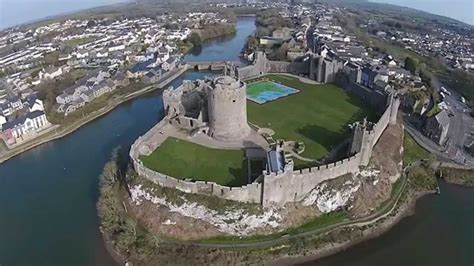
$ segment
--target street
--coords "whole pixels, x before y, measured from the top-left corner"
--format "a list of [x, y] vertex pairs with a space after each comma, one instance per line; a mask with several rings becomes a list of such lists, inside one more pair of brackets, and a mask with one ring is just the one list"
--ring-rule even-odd
[[[452, 94], [450, 95], [445, 94], [444, 102], [445, 102], [448, 108], [448, 112], [450, 114], [450, 126], [448, 132], [448, 140], [446, 149], [446, 153], [450, 158], [459, 163], [474, 164], [474, 158], [465, 151], [464, 146], [472, 143], [474, 136], [474, 120], [470, 115], [470, 111], [469, 107], [461, 102], [461, 95], [455, 91], [446, 87], [445, 88]], [[441, 90], [439, 86], [437, 90]]]

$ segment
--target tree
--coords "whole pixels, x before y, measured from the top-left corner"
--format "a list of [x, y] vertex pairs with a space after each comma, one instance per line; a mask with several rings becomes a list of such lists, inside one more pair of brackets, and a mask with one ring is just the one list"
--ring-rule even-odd
[[202, 42], [202, 40], [199, 34], [195, 32], [192, 32], [188, 38], [187, 40], [191, 43], [192, 43], [194, 47], [201, 46]]
[[58, 51], [54, 51], [50, 53], [49, 53], [44, 56], [44, 63], [47, 65], [55, 65], [55, 66], [59, 64], [59, 53]]
[[409, 71], [413, 74], [416, 72], [416, 63], [412, 58], [408, 56], [409, 57], [406, 57], [404, 65], [404, 68]]
[[89, 20], [87, 23], [87, 28], [90, 28], [96, 26], [96, 24], [94, 20]]

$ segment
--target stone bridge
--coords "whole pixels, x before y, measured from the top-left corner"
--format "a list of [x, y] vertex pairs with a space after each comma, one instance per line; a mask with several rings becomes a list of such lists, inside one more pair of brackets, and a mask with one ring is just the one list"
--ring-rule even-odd
[[189, 68], [194, 69], [199, 71], [204, 70], [218, 71], [224, 69], [226, 65], [230, 65], [241, 66], [246, 65], [241, 62], [227, 61], [197, 61], [195, 62], [186, 62], [189, 67]]

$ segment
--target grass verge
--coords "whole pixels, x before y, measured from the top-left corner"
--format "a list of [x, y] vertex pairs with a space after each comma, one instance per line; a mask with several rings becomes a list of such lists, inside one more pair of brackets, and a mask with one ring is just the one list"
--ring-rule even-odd
[[404, 146], [403, 157], [403, 163], [405, 166], [416, 161], [424, 159], [428, 159], [431, 158], [431, 154], [429, 152], [419, 145], [416, 142], [411, 135], [408, 134], [408, 132], [405, 132], [404, 141], [403, 148]]

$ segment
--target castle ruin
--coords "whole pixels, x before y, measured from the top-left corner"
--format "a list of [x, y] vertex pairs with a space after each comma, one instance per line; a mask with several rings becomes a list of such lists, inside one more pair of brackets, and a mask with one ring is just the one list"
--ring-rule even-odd
[[[130, 153], [136, 172], [161, 186], [175, 188], [184, 192], [216, 196], [225, 199], [243, 202], [260, 204], [264, 206], [279, 205], [302, 201], [319, 183], [347, 174], [358, 174], [361, 168], [369, 165], [373, 148], [389, 124], [396, 124], [400, 99], [390, 92], [369, 89], [361, 81], [361, 69], [350, 64], [344, 64], [335, 54], [323, 46], [317, 54], [310, 53], [306, 60], [295, 62], [269, 61], [264, 52], [255, 51], [253, 63], [248, 66], [230, 69], [230, 76], [224, 75], [211, 80], [186, 81], [177, 89], [171, 88], [163, 92], [163, 98], [166, 116], [162, 121], [133, 144]], [[337, 162], [294, 171], [294, 163], [268, 136], [264, 138], [260, 128], [250, 127], [247, 122], [246, 84], [242, 81], [268, 74], [266, 73], [290, 73], [307, 76], [321, 83], [336, 83], [346, 90], [352, 91], [383, 114], [375, 124], [365, 120], [351, 125], [352, 129], [347, 157]], [[207, 146], [239, 149], [256, 148], [266, 152], [266, 168], [260, 177], [241, 187], [226, 187], [213, 182], [189, 181], [168, 176], [145, 167], [139, 159], [139, 155], [148, 155], [160, 145], [161, 134], [167, 126], [187, 133], [190, 138], [200, 138], [201, 143]], [[226, 66], [223, 74], [227, 74]]]
[[165, 110], [166, 119], [171, 124], [178, 128], [190, 131], [192, 135], [203, 133], [216, 140], [223, 141], [239, 140], [243, 139], [249, 135], [250, 131], [247, 121], [246, 94], [246, 84], [239, 80], [229, 76], [222, 76], [212, 80], [184, 81], [182, 86], [176, 89], [170, 88], [163, 92], [163, 99]]
[[247, 122], [247, 110], [246, 83], [229, 76], [222, 76], [215, 79], [208, 87], [208, 101], [209, 123], [209, 134], [212, 138], [223, 141], [238, 140], [245, 138], [250, 132], [250, 128]]
[[[184, 192], [215, 196], [225, 199], [243, 202], [260, 204], [264, 206], [281, 205], [292, 202], [298, 202], [302, 200], [320, 183], [346, 174], [357, 174], [361, 166], [368, 166], [373, 148], [389, 124], [395, 124], [400, 100], [391, 94], [385, 96], [383, 113], [378, 122], [372, 123], [365, 121], [353, 124], [348, 157], [342, 160], [332, 163], [295, 171], [292, 159], [285, 156], [277, 147], [262, 136], [258, 130], [250, 127], [247, 122], [245, 83], [241, 79], [228, 76], [221, 76], [211, 80], [186, 81], [177, 89], [169, 88], [163, 94], [163, 98], [166, 117], [131, 146], [130, 154], [134, 167], [138, 174], [162, 186], [174, 188]], [[204, 144], [214, 147], [232, 148], [239, 149], [252, 147], [262, 149], [267, 152], [267, 167], [259, 178], [242, 187], [228, 187], [212, 182], [182, 180], [148, 169], [139, 159], [139, 155], [148, 155], [158, 147], [163, 139], [163, 133], [169, 127], [186, 132], [190, 138], [199, 137]], [[268, 61], [243, 68], [232, 70], [237, 77], [241, 76], [252, 68], [257, 68], [251, 71], [264, 71], [263, 67], [268, 66]]]

